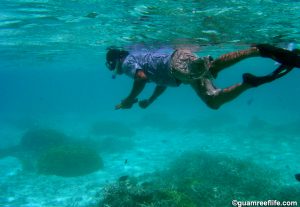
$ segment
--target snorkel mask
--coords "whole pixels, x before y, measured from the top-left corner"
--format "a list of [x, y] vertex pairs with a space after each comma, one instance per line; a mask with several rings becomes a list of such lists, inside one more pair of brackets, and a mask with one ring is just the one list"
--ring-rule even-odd
[[109, 70], [113, 72], [112, 77], [114, 79], [115, 79], [117, 74], [118, 74], [118, 70], [120, 62], [121, 59], [126, 57], [129, 53], [130, 52], [122, 50], [115, 48], [111, 48], [113, 47], [106, 49], [108, 50], [106, 56], [106, 66]]
[[106, 66], [109, 70], [113, 72], [112, 78], [115, 79], [117, 74], [118, 62], [117, 60], [113, 61], [108, 61], [106, 62]]

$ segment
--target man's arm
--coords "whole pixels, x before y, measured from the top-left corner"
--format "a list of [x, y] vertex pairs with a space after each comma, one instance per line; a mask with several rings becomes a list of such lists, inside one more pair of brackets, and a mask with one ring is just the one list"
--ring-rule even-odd
[[157, 85], [153, 93], [149, 99], [146, 99], [139, 102], [139, 106], [142, 108], [146, 108], [152, 103], [154, 103], [152, 102], [158, 98], [156, 97], [158, 97], [165, 91], [167, 87], [165, 86], [161, 86]]
[[145, 86], [147, 82], [147, 78], [143, 72], [141, 71], [143, 70], [138, 70], [136, 74], [136, 79], [135, 77], [134, 83], [132, 89], [130, 93], [121, 103], [116, 106], [115, 105], [115, 109], [127, 109], [131, 108], [133, 104], [137, 102], [137, 96], [141, 93]]

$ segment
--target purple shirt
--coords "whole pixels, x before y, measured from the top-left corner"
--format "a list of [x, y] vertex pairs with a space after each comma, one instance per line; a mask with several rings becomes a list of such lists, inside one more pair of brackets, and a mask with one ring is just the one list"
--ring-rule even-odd
[[122, 65], [122, 69], [124, 73], [133, 78], [135, 77], [137, 70], [143, 70], [147, 77], [150, 82], [154, 82], [158, 85], [167, 86], [178, 86], [178, 81], [171, 75], [170, 70], [170, 64], [171, 56], [174, 51], [172, 50], [164, 50], [160, 50], [152, 51], [135, 51], [131, 52], [125, 59]]

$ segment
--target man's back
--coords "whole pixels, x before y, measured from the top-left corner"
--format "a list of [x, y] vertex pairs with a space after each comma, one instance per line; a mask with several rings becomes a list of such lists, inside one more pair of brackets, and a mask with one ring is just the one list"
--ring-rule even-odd
[[123, 72], [130, 76], [130, 77], [134, 77], [137, 70], [143, 70], [146, 75], [148, 80], [157, 84], [157, 85], [170, 86], [177, 86], [178, 84], [175, 78], [170, 75], [170, 63], [171, 57], [174, 51], [169, 49], [158, 49], [160, 50], [136, 51], [131, 51], [124, 61], [122, 67]]

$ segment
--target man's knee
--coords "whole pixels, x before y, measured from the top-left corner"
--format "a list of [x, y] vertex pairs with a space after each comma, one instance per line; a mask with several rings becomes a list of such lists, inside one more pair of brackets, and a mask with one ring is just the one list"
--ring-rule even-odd
[[216, 96], [212, 96], [210, 97], [205, 100], [205, 104], [210, 108], [216, 110], [220, 108], [222, 104], [219, 104], [221, 103], [217, 100]]

